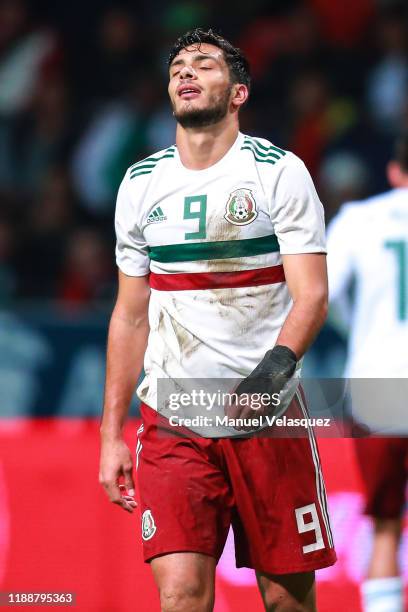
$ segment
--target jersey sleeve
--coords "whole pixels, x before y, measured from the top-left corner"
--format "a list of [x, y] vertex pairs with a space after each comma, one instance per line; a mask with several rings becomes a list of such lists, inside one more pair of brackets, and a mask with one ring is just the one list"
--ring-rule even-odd
[[281, 254], [326, 253], [324, 211], [318, 196], [311, 177], [304, 163], [295, 155], [288, 153], [289, 158], [280, 170], [273, 189], [270, 215], [280, 247]]
[[120, 270], [129, 276], [143, 276], [148, 274], [150, 261], [148, 254], [147, 244], [140, 229], [137, 224], [135, 205], [131, 198], [129, 191], [127, 174], [125, 176], [119, 188], [117, 198], [115, 216], [116, 248], [116, 263]]
[[328, 226], [327, 240], [328, 252], [328, 257], [327, 261], [328, 267], [329, 291], [330, 300], [333, 301], [342, 297], [348, 287], [354, 273], [353, 238], [353, 230], [356, 225], [351, 208], [347, 205], [343, 205], [340, 210], [332, 220]]

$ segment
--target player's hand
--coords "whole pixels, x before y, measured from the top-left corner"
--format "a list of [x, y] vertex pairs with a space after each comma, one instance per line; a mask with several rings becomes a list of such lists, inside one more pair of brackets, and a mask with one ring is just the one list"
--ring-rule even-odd
[[[277, 406], [273, 399], [277, 397], [296, 370], [297, 360], [295, 353], [287, 347], [278, 345], [271, 350], [267, 351], [263, 359], [249, 375], [238, 386], [234, 392], [239, 396], [245, 395], [250, 398], [251, 395], [259, 397], [260, 394], [267, 394], [270, 398], [270, 402], [268, 405], [255, 409], [251, 406], [251, 401], [241, 405], [238, 397], [238, 403], [228, 410], [228, 416], [231, 417], [245, 419], [254, 419], [260, 416], [271, 415]], [[244, 427], [246, 428], [237, 427], [237, 429], [244, 429], [247, 431], [254, 428]]]
[[137, 504], [134, 498], [135, 492], [135, 488], [133, 476], [133, 465], [132, 456], [128, 447], [122, 439], [103, 439], [101, 445], [101, 452], [99, 478], [99, 482], [104, 488], [111, 502], [120, 506], [128, 512], [132, 513]]
[[[253, 397], [249, 394], [247, 398], [241, 394], [238, 398], [236, 403], [230, 405], [225, 408], [225, 413], [228, 418], [250, 420], [251, 424], [242, 426], [238, 424], [234, 425], [234, 429], [247, 432], [255, 430], [261, 427], [260, 423], [258, 423], [260, 417], [270, 413], [263, 407], [259, 406], [258, 397]], [[237, 393], [236, 389], [233, 393]]]

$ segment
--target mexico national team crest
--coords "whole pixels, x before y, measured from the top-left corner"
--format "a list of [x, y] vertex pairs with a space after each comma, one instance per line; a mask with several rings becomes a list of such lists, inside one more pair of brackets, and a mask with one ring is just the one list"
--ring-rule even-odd
[[226, 213], [224, 217], [229, 223], [236, 225], [246, 225], [254, 221], [258, 214], [256, 210], [256, 203], [254, 198], [250, 189], [242, 188], [235, 190], [231, 193], [226, 206]]
[[144, 541], [148, 540], [152, 538], [156, 531], [156, 526], [152, 514], [150, 510], [144, 510], [142, 517], [142, 537]]

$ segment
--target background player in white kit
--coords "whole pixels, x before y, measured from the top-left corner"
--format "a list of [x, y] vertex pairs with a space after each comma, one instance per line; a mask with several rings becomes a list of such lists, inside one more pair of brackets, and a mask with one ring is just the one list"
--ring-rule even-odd
[[[144, 358], [145, 379], [138, 389], [143, 420], [138, 436], [137, 459], [144, 554], [151, 567], [160, 592], [162, 610], [206, 612], [213, 609], [215, 567], [223, 549], [230, 525], [234, 528], [237, 566], [254, 567], [267, 610], [315, 611], [314, 570], [334, 563], [335, 557], [318, 454], [312, 431], [306, 437], [274, 439], [258, 436], [231, 440], [232, 432], [221, 432], [217, 439], [175, 436], [163, 415], [163, 400], [157, 390], [160, 379], [245, 378], [241, 384], [259, 386], [260, 375], [267, 379], [267, 392], [285, 389], [280, 408], [305, 417], [303, 401], [296, 390], [301, 358], [326, 318], [327, 287], [323, 209], [306, 168], [296, 156], [263, 139], [250, 138], [239, 132], [238, 111], [248, 98], [249, 74], [246, 59], [228, 41], [210, 32], [196, 30], [178, 39], [169, 57], [169, 93], [177, 123], [177, 144], [130, 167], [121, 185], [116, 208], [117, 258], [119, 269], [119, 294], [110, 323], [100, 476], [111, 500], [131, 512], [135, 506], [131, 455], [123, 440], [122, 429]], [[122, 496], [119, 488], [121, 481], [128, 491]]]
[[[344, 204], [328, 227], [328, 263], [330, 300], [334, 303], [345, 299], [351, 282], [355, 281], [353, 305], [351, 311], [349, 349], [345, 375], [351, 378], [405, 379], [408, 375], [408, 133], [397, 139], [394, 159], [387, 165], [387, 174], [392, 190], [366, 200]], [[400, 577], [397, 556], [404, 511], [408, 461], [408, 444], [406, 438], [369, 438], [356, 440], [355, 445], [362, 474], [367, 490], [366, 513], [374, 518], [374, 544], [367, 580], [363, 585], [362, 592], [365, 612], [383, 611], [399, 612], [403, 610], [403, 581]], [[367, 419], [391, 420], [398, 403], [402, 381], [372, 383], [373, 390], [377, 388], [384, 400], [380, 407], [382, 414], [370, 415], [369, 411], [375, 412], [378, 403], [373, 398], [369, 380], [366, 384], [368, 400], [365, 407]], [[400, 428], [407, 430], [407, 396], [403, 397]], [[387, 393], [381, 393], [381, 387], [386, 387]]]

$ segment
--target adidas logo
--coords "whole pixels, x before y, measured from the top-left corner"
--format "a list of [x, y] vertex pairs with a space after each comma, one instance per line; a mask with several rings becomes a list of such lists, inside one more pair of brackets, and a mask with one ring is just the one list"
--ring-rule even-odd
[[156, 206], [153, 210], [149, 215], [147, 219], [147, 224], [160, 222], [163, 221], [167, 220], [167, 218], [164, 214], [160, 206]]

